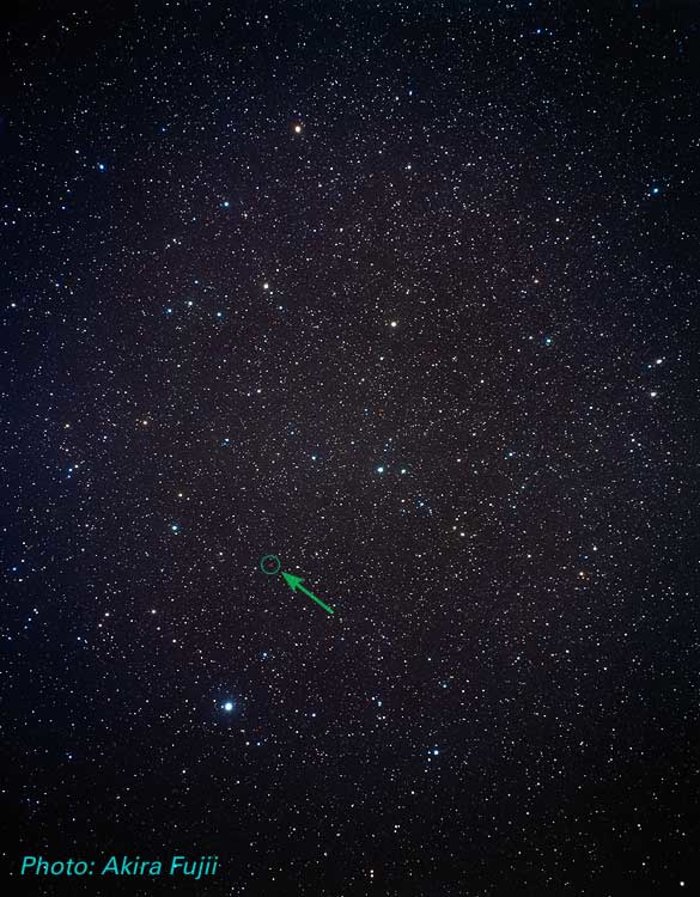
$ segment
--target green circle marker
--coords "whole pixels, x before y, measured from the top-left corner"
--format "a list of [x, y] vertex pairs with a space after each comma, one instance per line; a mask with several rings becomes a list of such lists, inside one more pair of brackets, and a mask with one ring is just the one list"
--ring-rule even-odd
[[275, 575], [281, 570], [281, 560], [275, 555], [269, 554], [263, 556], [260, 561], [260, 570], [267, 575]]

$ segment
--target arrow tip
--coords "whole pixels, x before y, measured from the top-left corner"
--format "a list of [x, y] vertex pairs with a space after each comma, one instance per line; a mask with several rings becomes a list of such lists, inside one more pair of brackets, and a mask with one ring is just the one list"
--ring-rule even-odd
[[288, 586], [294, 591], [295, 591], [303, 581], [303, 579], [292, 574], [282, 571], [281, 574]]

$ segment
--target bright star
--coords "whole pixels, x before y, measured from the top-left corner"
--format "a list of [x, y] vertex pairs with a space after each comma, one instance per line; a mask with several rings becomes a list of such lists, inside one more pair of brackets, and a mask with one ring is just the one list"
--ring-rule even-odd
[[228, 701], [223, 704], [223, 708], [226, 712], [230, 712], [234, 709], [234, 704], [230, 701]]
[[378, 466], [377, 468], [377, 472], [380, 474], [382, 474], [383, 473], [385, 469], [384, 466]]

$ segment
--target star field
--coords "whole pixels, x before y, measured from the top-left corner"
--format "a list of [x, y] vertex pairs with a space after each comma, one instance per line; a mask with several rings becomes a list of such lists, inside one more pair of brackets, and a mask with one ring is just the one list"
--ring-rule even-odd
[[[3, 873], [12, 894], [152, 894], [166, 886], [147, 880], [19, 880], [20, 856], [218, 855], [217, 878], [170, 888], [183, 893], [253, 897], [442, 897], [683, 895], [689, 893], [697, 841], [698, 646], [695, 457], [697, 345], [690, 324], [698, 284], [698, 9], [692, 3], [408, 2], [172, 3], [31, 5], [5, 16], [6, 85], [0, 102], [3, 420], [2, 620]], [[335, 609], [332, 616], [257, 565], [268, 553]]]

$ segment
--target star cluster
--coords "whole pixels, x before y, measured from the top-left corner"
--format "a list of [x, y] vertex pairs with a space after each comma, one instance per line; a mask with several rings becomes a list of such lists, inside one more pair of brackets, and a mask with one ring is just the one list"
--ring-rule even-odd
[[[500, 2], [294, 3], [85, 4], [17, 14], [6, 23], [7, 82], [0, 111], [3, 370], [3, 810], [7, 875], [15, 875], [21, 849], [62, 857], [92, 851], [160, 856], [182, 849], [221, 857], [217, 882], [198, 882], [197, 894], [299, 897], [684, 894], [697, 776], [697, 580], [691, 564], [694, 388], [690, 311], [697, 294], [697, 11], [691, 4]], [[257, 565], [270, 552], [336, 610], [333, 617]], [[97, 894], [92, 882], [76, 882], [72, 894]]]

